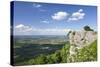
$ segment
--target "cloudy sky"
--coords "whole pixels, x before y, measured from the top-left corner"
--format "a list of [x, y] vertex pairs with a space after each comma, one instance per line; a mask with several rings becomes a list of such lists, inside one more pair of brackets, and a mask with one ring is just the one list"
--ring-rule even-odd
[[68, 31], [73, 30], [79, 30], [86, 25], [87, 25], [94, 29], [95, 31], [97, 27], [97, 16], [96, 12], [97, 13], [96, 9], [98, 9], [94, 6], [86, 6], [76, 5], [60, 4], [52, 4], [42, 3], [26, 2], [20, 2], [16, 1], [18, 2], [14, 2], [14, 35], [66, 35]]

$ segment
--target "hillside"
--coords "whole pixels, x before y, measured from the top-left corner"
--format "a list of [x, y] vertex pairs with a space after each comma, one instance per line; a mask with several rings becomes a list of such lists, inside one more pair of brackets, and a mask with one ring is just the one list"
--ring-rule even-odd
[[76, 55], [70, 56], [70, 52], [69, 54], [70, 48], [70, 44], [69, 43], [65, 44], [65, 45], [61, 50], [57, 50], [55, 53], [48, 55], [44, 55], [42, 54], [38, 56], [35, 58], [28, 60], [30, 61], [24, 61], [26, 62], [15, 64], [17, 65], [21, 65], [19, 64], [23, 65], [36, 64], [47, 64], [62, 63], [77, 62], [81, 62], [96, 61], [97, 59], [97, 40], [94, 41], [94, 42], [90, 44], [90, 45], [78, 50]]

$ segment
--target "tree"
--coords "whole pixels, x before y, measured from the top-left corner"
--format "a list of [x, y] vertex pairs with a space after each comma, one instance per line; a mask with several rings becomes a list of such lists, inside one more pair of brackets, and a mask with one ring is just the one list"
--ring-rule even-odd
[[28, 64], [45, 64], [46, 62], [46, 55], [40, 54], [42, 55], [37, 56], [37, 57], [32, 59], [28, 61]]
[[93, 31], [93, 29], [92, 29], [88, 26], [84, 26], [84, 30], [87, 31]]

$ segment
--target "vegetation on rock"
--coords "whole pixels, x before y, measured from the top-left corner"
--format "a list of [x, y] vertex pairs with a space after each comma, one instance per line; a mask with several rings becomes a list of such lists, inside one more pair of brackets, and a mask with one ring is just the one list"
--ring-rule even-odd
[[87, 31], [93, 31], [93, 29], [92, 29], [88, 26], [84, 26], [84, 30]]
[[70, 56], [69, 50], [70, 44], [66, 44], [62, 49], [57, 51], [54, 53], [50, 55], [46, 55], [48, 56], [44, 55], [41, 55], [35, 58], [28, 61], [29, 64], [46, 64], [59, 63], [75, 62], [81, 62], [92, 61], [96, 61], [97, 59], [97, 41], [94, 41], [93, 43], [88, 46], [85, 47], [79, 50], [78, 50], [76, 55]]

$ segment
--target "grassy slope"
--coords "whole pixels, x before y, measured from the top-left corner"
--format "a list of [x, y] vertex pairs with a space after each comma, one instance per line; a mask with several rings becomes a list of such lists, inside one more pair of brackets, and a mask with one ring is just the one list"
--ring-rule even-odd
[[69, 51], [70, 45], [68, 42], [61, 50], [57, 50], [55, 53], [48, 55], [42, 55], [42, 54], [35, 58], [31, 59], [28, 61], [27, 61], [20, 63], [14, 65], [24, 65], [39, 64], [49, 64], [58, 63], [62, 63], [77, 62], [81, 62], [92, 61], [96, 61], [97, 59], [97, 41], [94, 41], [94, 42], [90, 44], [90, 45], [83, 48], [77, 51], [77, 54], [71, 57], [69, 54]]

